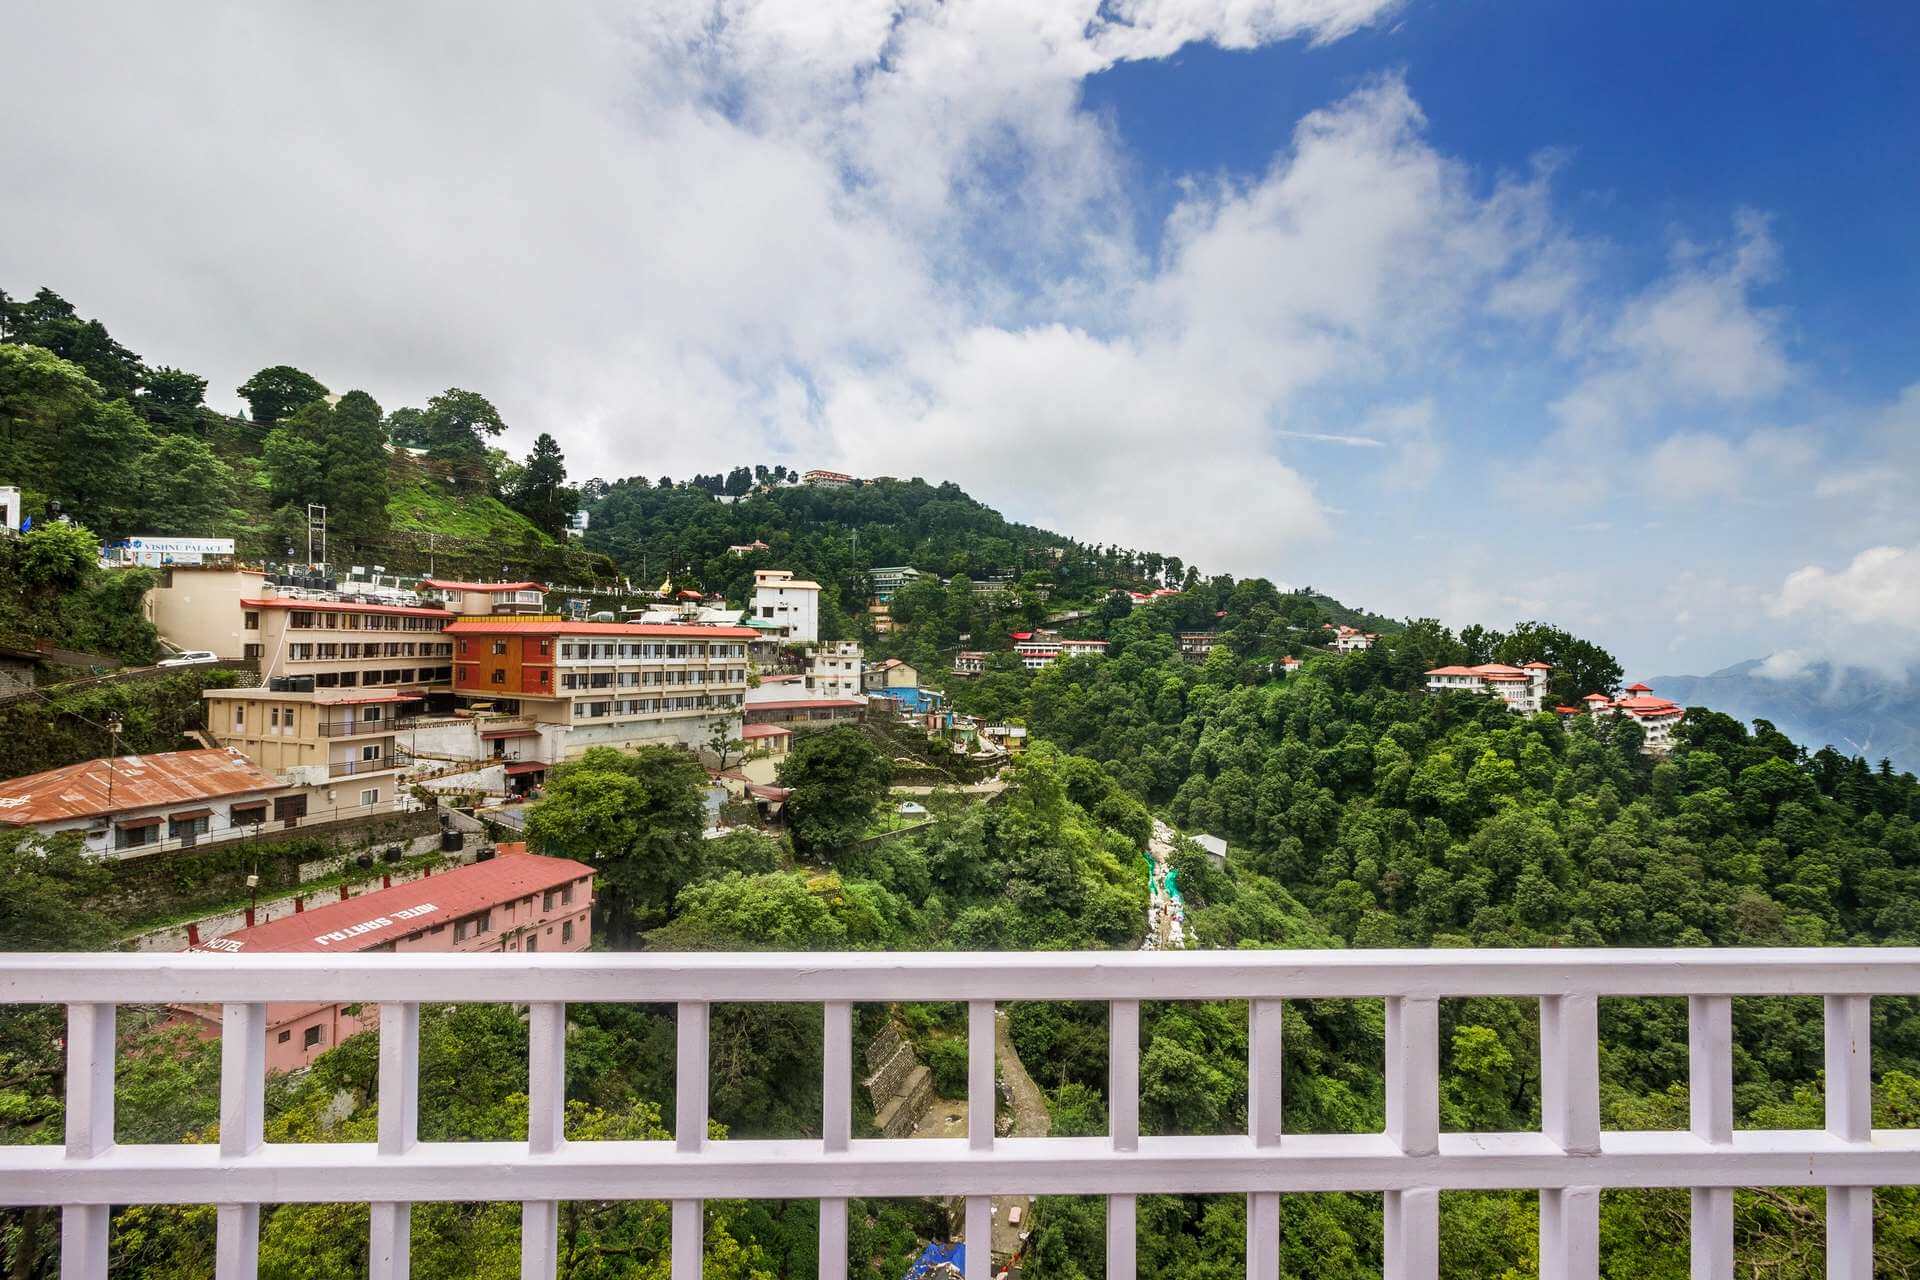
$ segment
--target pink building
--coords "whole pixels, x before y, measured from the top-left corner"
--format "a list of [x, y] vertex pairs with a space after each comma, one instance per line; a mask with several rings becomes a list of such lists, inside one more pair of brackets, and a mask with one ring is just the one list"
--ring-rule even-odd
[[[523, 844], [503, 845], [492, 859], [265, 922], [202, 943], [193, 950], [218, 954], [299, 953], [584, 951], [589, 944], [593, 869], [578, 861], [527, 854]], [[267, 1066], [270, 1071], [300, 1070], [347, 1036], [378, 1026], [377, 1005], [348, 1003], [272, 1003], [267, 1018]], [[222, 1016], [218, 1006], [175, 1005], [169, 1022], [194, 1028], [205, 1039], [219, 1036]]]

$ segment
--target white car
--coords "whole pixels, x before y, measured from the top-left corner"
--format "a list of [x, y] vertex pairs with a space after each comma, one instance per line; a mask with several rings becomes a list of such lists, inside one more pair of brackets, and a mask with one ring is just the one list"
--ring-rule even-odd
[[168, 667], [205, 664], [219, 661], [218, 655], [210, 651], [184, 651], [169, 658], [160, 660], [156, 665], [162, 667]]

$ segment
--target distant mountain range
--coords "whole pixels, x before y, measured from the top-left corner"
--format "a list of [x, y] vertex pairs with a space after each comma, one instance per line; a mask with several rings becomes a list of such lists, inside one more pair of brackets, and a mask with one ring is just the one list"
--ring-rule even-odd
[[1648, 680], [1658, 694], [1685, 705], [1702, 705], [1746, 721], [1763, 718], [1812, 751], [1827, 743], [1849, 755], [1860, 755], [1874, 763], [1890, 757], [1898, 769], [1920, 772], [1920, 668], [1903, 680], [1855, 667], [1835, 668], [1826, 663], [1812, 663], [1790, 677], [1765, 674], [1763, 659], [1740, 662], [1705, 676], [1657, 676]]

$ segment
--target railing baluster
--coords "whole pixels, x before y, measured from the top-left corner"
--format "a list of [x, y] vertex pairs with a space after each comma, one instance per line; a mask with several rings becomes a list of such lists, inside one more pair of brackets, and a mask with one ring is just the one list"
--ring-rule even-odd
[[[114, 1101], [116, 1005], [108, 1003], [71, 1004], [67, 1011], [65, 1150], [70, 1159], [89, 1160], [107, 1153], [114, 1146]], [[61, 1268], [62, 1280], [107, 1280], [110, 1206], [106, 1204], [71, 1204], [63, 1206]]]
[[[824, 1008], [822, 1144], [824, 1153], [841, 1153], [850, 1150], [852, 1090], [852, 1005], [848, 1001], [826, 1001]], [[819, 1201], [818, 1254], [818, 1280], [846, 1280], [848, 1269], [848, 1200], [843, 1197], [826, 1197]]]
[[[223, 1157], [243, 1158], [256, 1154], [263, 1145], [266, 1005], [250, 1003], [229, 1003], [224, 1006], [221, 1047], [220, 1151]], [[218, 1206], [216, 1222], [216, 1280], [254, 1280], [258, 1271], [259, 1203], [229, 1203]]]
[[994, 1144], [996, 1111], [995, 1064], [995, 1018], [993, 1001], [973, 1000], [968, 1004], [968, 1098], [969, 1102], [968, 1133], [970, 1148], [977, 1151], [990, 1150]]
[[[548, 1155], [560, 1151], [564, 1144], [566, 1073], [565, 1053], [567, 1020], [565, 1003], [543, 1002], [529, 1006], [529, 1103], [528, 1142], [530, 1155]], [[559, 1202], [551, 1200], [523, 1201], [521, 1233], [521, 1280], [553, 1280], [558, 1270], [558, 1230]]]
[[[709, 1097], [710, 1006], [704, 1001], [682, 1001], [677, 1012], [676, 1113], [675, 1149], [684, 1154], [697, 1154], [706, 1147]], [[699, 1280], [703, 1267], [704, 1231], [704, 1202], [697, 1199], [675, 1199], [672, 1204], [671, 1280]]]
[[[1248, 1114], [1249, 1137], [1256, 1148], [1278, 1147], [1282, 1140], [1282, 1102], [1283, 1002], [1276, 999], [1253, 999], [1249, 1009]], [[1247, 1198], [1246, 1274], [1249, 1280], [1277, 1280], [1279, 1264], [1279, 1195], [1271, 1192], [1251, 1192]]]
[[[1599, 1154], [1597, 999], [1591, 995], [1544, 996], [1540, 1001], [1541, 1076], [1542, 1121], [1544, 1134], [1571, 1157]], [[1598, 1272], [1598, 1188], [1589, 1186], [1571, 1186], [1540, 1192], [1540, 1240], [1542, 1280], [1594, 1280]]]
[[[1826, 1127], [1832, 1136], [1844, 1142], [1867, 1143], [1871, 1135], [1871, 1004], [1869, 996], [1827, 996], [1824, 1003]], [[1830, 1280], [1871, 1280], [1873, 1273], [1873, 1188], [1869, 1186], [1830, 1186], [1827, 1192], [1827, 1274]]]
[[[1137, 1152], [1139, 1145], [1139, 1055], [1140, 1001], [1128, 999], [1109, 1001], [1109, 1076], [1108, 1101], [1111, 1147], [1118, 1152]], [[1134, 1280], [1136, 1269], [1136, 1200], [1133, 1194], [1109, 1194], [1106, 1207], [1106, 1238], [1107, 1280]]]
[[[1386, 1132], [1406, 1157], [1433, 1156], [1438, 1151], [1438, 1002], [1430, 997], [1389, 997], [1386, 1002]], [[1437, 1188], [1411, 1188], [1384, 1194], [1385, 1280], [1431, 1280], [1438, 1275]]]
[[[1717, 1148], [1729, 1148], [1732, 1138], [1732, 1050], [1731, 997], [1710, 995], [1689, 997], [1689, 1077], [1690, 1131], [1704, 1143]], [[1691, 1189], [1691, 1280], [1733, 1280], [1733, 1192], [1731, 1187], [1698, 1187]]]
[[965, 1239], [966, 1247], [964, 1280], [988, 1280], [992, 1273], [992, 1238], [993, 1204], [991, 1196], [975, 1196], [965, 1198]]
[[[418, 1135], [419, 1060], [418, 1046], [419, 1006], [416, 1002], [394, 1002], [380, 1005], [377, 1154], [386, 1158], [404, 1155], [416, 1144]], [[410, 1273], [410, 1202], [375, 1202], [370, 1207], [370, 1280], [406, 1280]]]

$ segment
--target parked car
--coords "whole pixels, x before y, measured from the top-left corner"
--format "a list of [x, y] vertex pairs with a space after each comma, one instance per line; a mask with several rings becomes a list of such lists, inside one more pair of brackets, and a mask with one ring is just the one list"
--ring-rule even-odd
[[219, 661], [218, 655], [210, 651], [184, 651], [171, 657], [160, 660], [156, 665], [166, 667], [206, 664]]

